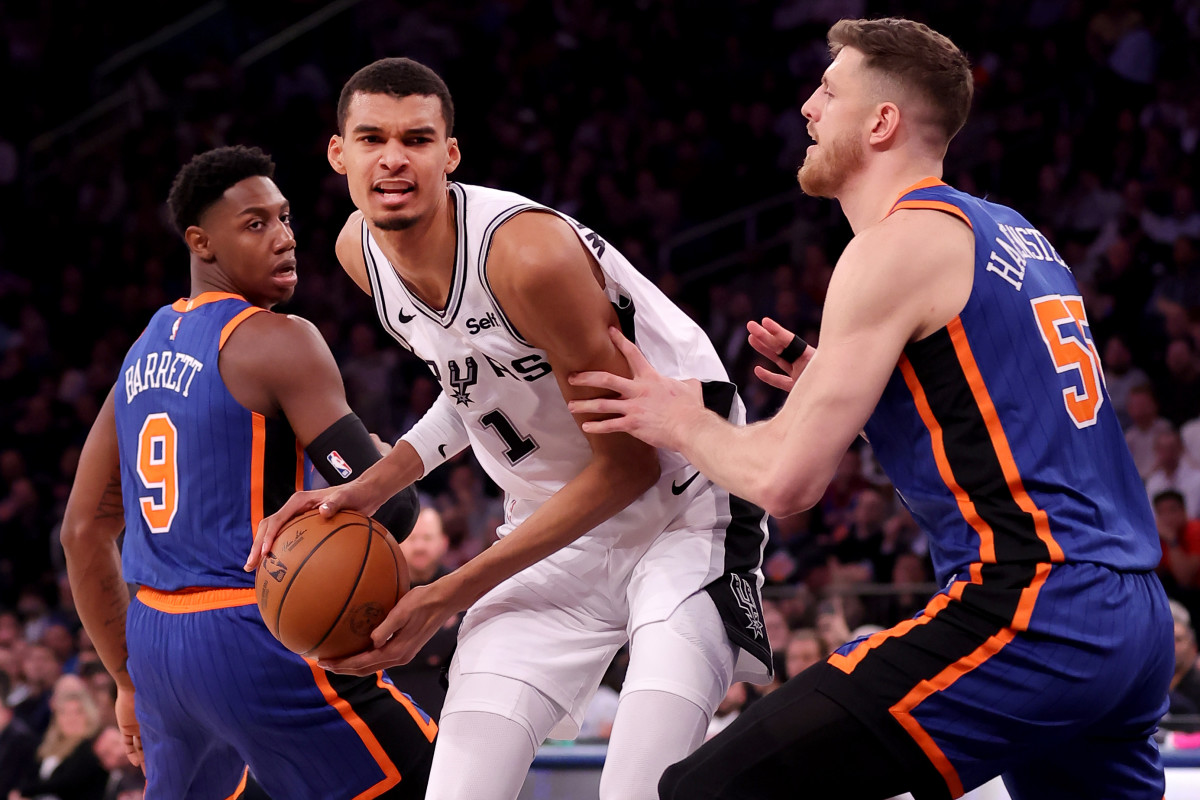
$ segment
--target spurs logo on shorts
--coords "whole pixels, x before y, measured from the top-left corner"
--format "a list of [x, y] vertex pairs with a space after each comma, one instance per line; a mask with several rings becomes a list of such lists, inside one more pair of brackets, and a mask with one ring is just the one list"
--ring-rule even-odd
[[732, 592], [739, 606], [745, 613], [748, 621], [746, 627], [756, 639], [763, 637], [764, 626], [755, 599], [754, 587], [745, 579], [735, 573], [730, 575]]

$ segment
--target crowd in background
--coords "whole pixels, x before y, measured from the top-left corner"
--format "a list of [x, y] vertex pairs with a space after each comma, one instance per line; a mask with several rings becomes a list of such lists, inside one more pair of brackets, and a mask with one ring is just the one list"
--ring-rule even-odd
[[[169, 179], [193, 153], [230, 142], [260, 145], [276, 158], [278, 183], [293, 203], [301, 285], [286, 309], [317, 322], [340, 362], [351, 404], [372, 430], [392, 441], [428, 408], [438, 390], [423, 364], [383, 338], [369, 301], [336, 267], [332, 243], [352, 204], [324, 157], [341, 83], [377, 56], [407, 55], [438, 69], [454, 94], [463, 160], [456, 179], [518, 191], [576, 217], [605, 237], [705, 327], [743, 392], [752, 421], [773, 414], [783, 396], [752, 377], [757, 356], [746, 343], [744, 322], [767, 314], [817, 344], [823, 292], [849, 232], [834, 203], [799, 196], [793, 176], [809, 141], [800, 109], [828, 60], [823, 34], [837, 18], [899, 14], [928, 22], [960, 44], [974, 65], [977, 97], [970, 122], [950, 148], [945, 179], [958, 188], [1016, 207], [1046, 234], [1076, 274], [1111, 398], [1152, 501], [1165, 553], [1160, 571], [1169, 593], [1192, 618], [1200, 613], [1200, 132], [1200, 5], [1196, 0], [982, 0], [976, 3], [849, 0], [635, 0], [474, 0], [396, 4], [364, 0], [274, 46], [255, 50], [283, 27], [323, 8], [321, 1], [224, 5], [176, 37], [137, 46], [182, 14], [169, 4], [117, 24], [101, 4], [57, 0], [36, 4], [0, 3], [0, 76], [10, 101], [0, 120], [0, 552], [0, 688], [35, 742], [36, 762], [62, 764], [85, 738], [102, 752], [112, 701], [71, 604], [56, 534], [82, 442], [127, 348], [156, 308], [187, 293], [187, 253], [164, 213]], [[772, 638], [784, 677], [867, 626], [888, 626], [921, 608], [934, 578], [922, 536], [862, 443], [849, 450], [821, 503], [806, 513], [774, 521], [766, 558]], [[502, 513], [498, 492], [468, 453], [438, 469], [420, 483], [426, 504], [439, 510], [448, 541], [440, 567], [452, 569], [488, 545]], [[679, 234], [759, 201], [789, 196], [795, 234], [781, 246], [744, 248], [717, 270], [711, 254], [670, 246]], [[119, 783], [95, 753], [112, 798]]]

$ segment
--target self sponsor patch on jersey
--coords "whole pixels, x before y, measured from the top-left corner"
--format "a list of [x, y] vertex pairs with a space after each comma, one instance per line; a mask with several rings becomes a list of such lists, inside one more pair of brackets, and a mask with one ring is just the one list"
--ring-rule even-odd
[[326, 456], [328, 462], [329, 462], [342, 478], [347, 478], [352, 474], [353, 470], [349, 465], [340, 455], [335, 449]]

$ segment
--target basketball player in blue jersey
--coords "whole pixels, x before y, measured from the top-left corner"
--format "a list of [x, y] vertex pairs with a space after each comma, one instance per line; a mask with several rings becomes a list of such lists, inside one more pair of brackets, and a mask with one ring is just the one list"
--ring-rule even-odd
[[[167, 202], [190, 253], [190, 296], [159, 309], [133, 345], [85, 443], [61, 528], [69, 578], [83, 624], [118, 687], [117, 716], [131, 760], [144, 766], [150, 800], [218, 800], [242, 796], [250, 774], [274, 798], [391, 798], [413, 800], [423, 797], [437, 725], [381, 674], [358, 678], [332, 675], [283, 647], [268, 631], [256, 607], [254, 577], [241, 568], [258, 521], [310, 481], [312, 467], [333, 484], [359, 473], [381, 458], [375, 442], [349, 408], [337, 364], [315, 325], [269, 309], [293, 296], [297, 274], [289, 203], [272, 180], [273, 162], [258, 148], [224, 147], [195, 156], [176, 176]], [[416, 521], [416, 497], [409, 491], [388, 499], [376, 516], [401, 538]], [[126, 582], [141, 587], [131, 601]]]
[[798, 176], [805, 193], [838, 199], [855, 234], [837, 263], [826, 298], [818, 348], [807, 348], [774, 322], [749, 323], [751, 343], [787, 372], [760, 375], [791, 392], [775, 418], [738, 428], [704, 410], [692, 385], [662, 377], [615, 331], [634, 376], [576, 375], [572, 383], [619, 392], [620, 398], [575, 402], [574, 412], [618, 416], [584, 423], [585, 432], [623, 432], [682, 453], [710, 479], [782, 516], [810, 507], [820, 498], [846, 448], [862, 432], [908, 508], [926, 532], [942, 589], [915, 618], [845, 646], [748, 709], [731, 726], [663, 775], [662, 799], [821, 797], [887, 798], [908, 790], [920, 799], [956, 797], [1000, 774], [1013, 798], [1160, 800], [1165, 780], [1153, 732], [1165, 708], [1172, 669], [1172, 624], [1165, 594], [1153, 571], [1161, 556], [1151, 512], [1108, 396], [1079, 290], [1070, 270], [1044, 235], [1013, 210], [956, 191], [941, 181], [946, 146], [967, 119], [973, 84], [967, 58], [945, 37], [911, 20], [838, 21], [828, 33], [833, 61], [803, 109], [813, 141]]
[[565, 402], [598, 393], [568, 385], [566, 375], [588, 369], [628, 370], [607, 329], [619, 323], [641, 344], [647, 357], [668, 375], [702, 377], [709, 406], [737, 422], [745, 418], [741, 402], [705, 333], [597, 233], [564, 215], [514, 193], [447, 180], [460, 161], [450, 94], [436, 73], [408, 59], [383, 59], [358, 71], [343, 88], [328, 160], [347, 180], [356, 207], [337, 241], [342, 267], [374, 301], [381, 327], [425, 362], [444, 390], [432, 408], [376, 466], [343, 487], [300, 493], [262, 524], [248, 567], [252, 569], [284, 521], [305, 508], [374, 510], [378, 503], [466, 447], [507, 495], [498, 541], [455, 572], [410, 591], [373, 634], [376, 649], [326, 666], [357, 674], [408, 661], [451, 615], [466, 608], [452, 663], [429, 786], [428, 800], [511, 800], [518, 795], [538, 746], [547, 738], [574, 738], [587, 706], [617, 649], [629, 643], [630, 660], [599, 786], [603, 800], [650, 800], [665, 767], [695, 749], [732, 680], [768, 680], [770, 656], [759, 595], [766, 514], [701, 477], [678, 453], [658, 451], [629, 436], [585, 436]]

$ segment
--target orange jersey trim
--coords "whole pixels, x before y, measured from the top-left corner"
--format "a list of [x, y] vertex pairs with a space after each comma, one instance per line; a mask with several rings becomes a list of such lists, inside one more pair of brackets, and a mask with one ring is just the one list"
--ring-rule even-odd
[[393, 684], [384, 680], [382, 671], [377, 674], [377, 684], [388, 691], [410, 714], [427, 740], [432, 743], [435, 739], [438, 727], [432, 717], [427, 721], [411, 700]]
[[918, 209], [936, 210], [951, 214], [959, 218], [973, 230], [973, 226], [969, 218], [961, 209], [954, 205], [943, 201], [914, 199], [897, 202], [888, 213], [890, 214], [897, 210]]
[[[260, 307], [252, 306], [240, 312], [225, 325], [222, 330], [219, 341], [218, 350], [223, 348], [233, 331], [243, 322], [252, 315], [262, 312], [266, 312], [266, 309]], [[236, 296], [230, 295], [230, 297], [238, 297]]]
[[249, 768], [247, 764], [243, 771], [241, 779], [237, 787], [232, 794], [224, 800], [236, 800], [244, 791], [247, 785]]
[[932, 679], [922, 681], [903, 698], [889, 709], [893, 717], [901, 724], [930, 760], [946, 782], [952, 797], [960, 797], [964, 792], [962, 781], [952, 764], [933, 739], [912, 715], [912, 710], [931, 695], [949, 687], [961, 677], [984, 663], [1015, 638], [1018, 632], [1026, 629], [1038, 595], [1050, 572], [1051, 564], [1037, 564], [1034, 580], [1022, 592], [1017, 611], [1011, 624], [992, 636], [974, 651], [946, 668]]
[[146, 606], [162, 612], [177, 614], [253, 605], [257, 602], [254, 588], [219, 588], [213, 589], [191, 588], [167, 592], [143, 586], [138, 590], [136, 598]]
[[181, 298], [172, 303], [172, 309], [181, 312], [185, 312], [209, 303], [227, 299], [236, 299], [245, 300], [244, 296], [238, 294], [223, 292], [204, 292], [193, 298]]
[[969, 345], [960, 316], [955, 318], [946, 326], [960, 364], [964, 371], [970, 388], [987, 427], [993, 448], [997, 456], [1008, 486], [1018, 507], [1030, 515], [1033, 520], [1037, 536], [1047, 547], [1052, 563], [1064, 562], [1064, 553], [1050, 531], [1048, 516], [1044, 510], [1038, 507], [1026, 491], [1001, 422]]
[[958, 484], [953, 474], [945, 449], [943, 431], [933, 412], [923, 388], [907, 356], [902, 355], [899, 364], [902, 375], [912, 395], [916, 409], [929, 432], [936, 466], [943, 481], [951, 491], [965, 520], [980, 536], [980, 560], [985, 563], [995, 563], [994, 531], [979, 514], [976, 507], [966, 491]]
[[305, 449], [298, 440], [296, 440], [295, 447], [296, 462], [295, 485], [295, 491], [302, 491], [304, 487], [305, 459]]
[[892, 206], [893, 210], [903, 197], [912, 192], [928, 188], [947, 185], [945, 182], [938, 178], [930, 176], [920, 180], [900, 191], [897, 195]]
[[252, 416], [251, 471], [251, 487], [250, 491], [251, 515], [250, 535], [252, 540], [256, 534], [258, 527], [264, 516], [264, 503], [265, 487], [264, 483], [266, 444], [266, 418], [261, 414], [254, 412]]
[[250, 534], [251, 540], [258, 532], [258, 523], [263, 522], [263, 495], [267, 492], [262, 479], [266, 469], [266, 417], [254, 412], [250, 417], [251, 432], [250, 451]]
[[330, 683], [323, 669], [312, 659], [305, 659], [313, 673], [315, 682], [328, 703], [335, 708], [359, 736], [385, 775], [384, 779], [356, 796], [352, 800], [368, 800], [376, 797], [400, 783], [401, 776], [397, 768], [390, 759], [367, 724], [353, 709], [348, 702], [337, 693]]
[[889, 629], [875, 633], [857, 647], [848, 655], [835, 653], [827, 659], [828, 663], [847, 674], [851, 674], [870, 652], [889, 639], [902, 636], [917, 626], [926, 624], [936, 616], [953, 601], [960, 600], [967, 583], [980, 583], [982, 578], [981, 564], [971, 564], [969, 581], [957, 581], [952, 584], [948, 592], [935, 595], [927, 605], [922, 615], [905, 621]]

